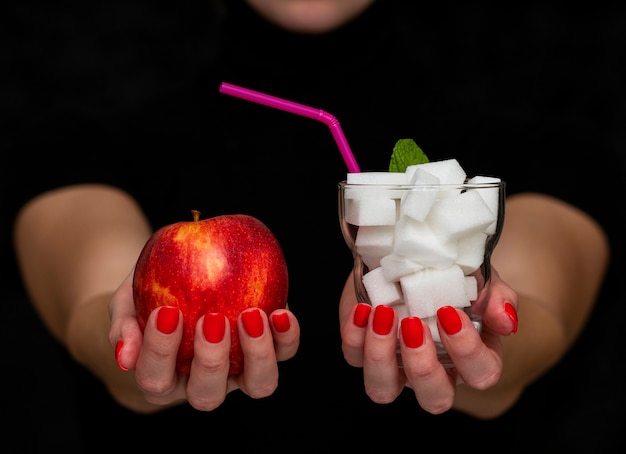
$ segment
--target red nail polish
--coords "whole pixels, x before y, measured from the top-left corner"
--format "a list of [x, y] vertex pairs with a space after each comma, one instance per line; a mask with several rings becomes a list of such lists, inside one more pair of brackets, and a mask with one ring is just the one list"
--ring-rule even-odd
[[420, 347], [423, 343], [423, 327], [421, 319], [417, 317], [407, 317], [401, 320], [401, 331], [403, 340], [406, 346], [410, 348], [416, 348]]
[[206, 313], [204, 319], [202, 328], [204, 336], [207, 341], [211, 343], [218, 343], [222, 341], [224, 337], [226, 324], [224, 315], [220, 313]]
[[504, 305], [504, 310], [508, 317], [509, 317], [513, 324], [513, 328], [511, 332], [511, 334], [515, 334], [517, 332], [518, 328], [518, 318], [517, 313], [515, 309], [511, 303], [507, 302]]
[[162, 333], [166, 334], [170, 334], [177, 328], [179, 320], [179, 311], [178, 307], [172, 306], [164, 306], [159, 309], [157, 316], [156, 326], [158, 330]]
[[462, 326], [462, 321], [459, 315], [454, 307], [448, 306], [442, 306], [437, 312], [437, 316], [445, 332], [449, 335], [453, 335], [457, 333], [461, 330]]
[[264, 330], [263, 321], [259, 309], [255, 309], [253, 310], [249, 310], [242, 313], [242, 319], [243, 325], [248, 335], [255, 338], [261, 336]]
[[395, 311], [391, 307], [384, 305], [378, 305], [375, 309], [373, 321], [373, 329], [376, 334], [383, 335], [387, 335], [391, 330], [393, 324]]
[[290, 327], [290, 322], [289, 318], [288, 313], [285, 312], [281, 313], [272, 315], [272, 320], [274, 327], [276, 331], [282, 333], [288, 331]]
[[358, 327], [362, 328], [366, 327], [368, 322], [369, 316], [371, 312], [372, 306], [368, 304], [359, 303], [356, 308], [354, 313], [353, 322]]
[[115, 354], [116, 362], [119, 368], [123, 371], [129, 371], [127, 370], [129, 369], [122, 365], [121, 360], [120, 358], [122, 349], [124, 344], [122, 340], [121, 339], [117, 341], [115, 349]]

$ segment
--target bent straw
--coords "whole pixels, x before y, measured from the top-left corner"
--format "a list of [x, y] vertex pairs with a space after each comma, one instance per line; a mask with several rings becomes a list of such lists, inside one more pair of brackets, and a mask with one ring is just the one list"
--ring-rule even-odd
[[276, 97], [251, 90], [224, 82], [221, 82], [219, 92], [230, 95], [253, 102], [271, 107], [320, 121], [328, 126], [339, 148], [341, 154], [349, 172], [356, 173], [360, 172], [359, 167], [349, 146], [339, 123], [337, 119], [332, 115], [322, 110], [314, 108]]

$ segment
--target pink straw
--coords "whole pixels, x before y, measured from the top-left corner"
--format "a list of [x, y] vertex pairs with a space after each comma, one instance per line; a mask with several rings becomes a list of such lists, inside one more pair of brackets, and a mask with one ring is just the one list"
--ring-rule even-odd
[[322, 110], [314, 108], [248, 89], [223, 82], [220, 87], [220, 92], [226, 94], [271, 107], [320, 121], [328, 126], [338, 146], [349, 172], [354, 173], [360, 172], [359, 167], [348, 144], [340, 125], [337, 119], [332, 115]]

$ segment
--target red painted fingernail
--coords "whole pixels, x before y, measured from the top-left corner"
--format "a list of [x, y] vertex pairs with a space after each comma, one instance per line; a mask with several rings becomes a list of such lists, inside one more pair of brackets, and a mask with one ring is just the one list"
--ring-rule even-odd
[[284, 312], [277, 314], [272, 314], [272, 321], [275, 328], [277, 332], [285, 332], [289, 330], [290, 326], [290, 322], [289, 318], [288, 313]]
[[371, 312], [372, 306], [368, 304], [363, 303], [359, 303], [356, 308], [354, 313], [353, 322], [358, 327], [362, 328], [366, 327], [368, 322], [369, 316]]
[[124, 344], [122, 340], [121, 339], [117, 341], [115, 349], [115, 354], [116, 362], [119, 368], [123, 371], [128, 371], [128, 368], [122, 365], [120, 357], [121, 357], [121, 352]]
[[462, 326], [462, 322], [460, 317], [455, 308], [450, 306], [442, 306], [437, 312], [437, 316], [445, 332], [449, 335], [453, 335], [457, 333], [461, 330]]
[[249, 310], [242, 313], [242, 319], [243, 325], [248, 335], [255, 338], [262, 335], [264, 330], [263, 321], [259, 309], [255, 309], [253, 310]]
[[164, 306], [159, 309], [157, 316], [157, 320], [156, 325], [158, 330], [162, 333], [166, 334], [170, 334], [177, 328], [179, 320], [179, 311], [178, 307], [172, 306]]
[[373, 329], [376, 334], [383, 335], [387, 335], [391, 330], [393, 324], [394, 318], [394, 309], [388, 306], [384, 305], [378, 305], [375, 309], [373, 321]]
[[423, 327], [421, 319], [417, 317], [411, 317], [403, 318], [401, 322], [401, 327], [402, 337], [406, 346], [410, 348], [416, 348], [420, 347], [423, 343], [424, 336], [423, 335]]
[[224, 315], [220, 313], [206, 313], [204, 319], [202, 328], [204, 336], [207, 341], [211, 343], [218, 343], [222, 341], [224, 337], [226, 324]]
[[513, 328], [511, 332], [511, 334], [515, 334], [517, 332], [518, 328], [518, 319], [517, 312], [511, 303], [507, 302], [504, 305], [504, 310], [508, 317], [509, 317], [513, 324]]

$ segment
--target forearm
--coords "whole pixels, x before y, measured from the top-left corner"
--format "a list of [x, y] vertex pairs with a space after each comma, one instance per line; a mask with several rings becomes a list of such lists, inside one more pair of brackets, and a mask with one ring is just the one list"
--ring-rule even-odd
[[16, 251], [24, 282], [31, 300], [49, 329], [61, 342], [65, 343], [67, 323], [75, 309], [83, 303], [103, 294], [112, 294], [132, 269], [142, 247], [150, 233], [150, 228], [133, 200], [123, 193], [107, 187], [89, 185], [69, 187], [42, 195], [27, 204], [18, 216], [15, 227], [15, 237]]
[[136, 390], [131, 372], [122, 372], [115, 363], [114, 351], [108, 340], [109, 324], [108, 304], [111, 296], [131, 271], [142, 247], [150, 233], [150, 227], [136, 204], [126, 194], [108, 187], [96, 186], [74, 186], [45, 194], [26, 205], [18, 217], [15, 227], [16, 250], [24, 281], [31, 300], [50, 332], [67, 348], [74, 358], [101, 379], [116, 398], [128, 406], [139, 408], [133, 400], [135, 396], [140, 397]]
[[526, 387], [549, 369], [567, 352], [582, 330], [593, 307], [606, 270], [609, 252], [606, 238], [595, 222], [579, 211], [556, 200], [539, 196], [527, 195], [515, 198], [508, 203], [504, 229], [492, 261], [501, 278], [517, 291], [519, 298], [519, 331], [514, 335], [503, 338], [503, 370], [501, 379], [497, 385], [482, 392], [460, 386], [454, 408], [480, 417], [489, 418], [499, 415], [513, 405]]

